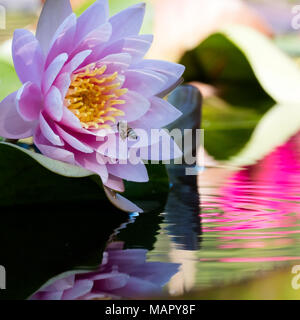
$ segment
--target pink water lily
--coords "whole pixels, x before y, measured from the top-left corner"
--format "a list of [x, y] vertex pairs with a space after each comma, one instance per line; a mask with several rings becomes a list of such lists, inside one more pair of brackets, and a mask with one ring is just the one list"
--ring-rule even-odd
[[[19, 78], [23, 85], [19, 90], [11, 94], [0, 103], [0, 136], [11, 139], [19, 139], [33, 136], [35, 145], [45, 156], [82, 167], [99, 175], [107, 188], [121, 192], [124, 191], [123, 179], [130, 181], [143, 182], [148, 181], [148, 174], [141, 158], [138, 163], [119, 164], [119, 162], [129, 157], [129, 153], [121, 152], [122, 148], [113, 148], [113, 153], [102, 146], [110, 135], [120, 136], [116, 128], [119, 122], [127, 122], [129, 128], [149, 130], [164, 127], [178, 118], [182, 114], [162, 98], [176, 86], [184, 71], [184, 66], [163, 61], [143, 59], [152, 42], [152, 35], [139, 35], [144, 16], [145, 4], [135, 5], [109, 18], [108, 0], [98, 0], [78, 18], [72, 11], [69, 0], [48, 0], [45, 4], [39, 20], [36, 36], [26, 30], [15, 30], [12, 48], [14, 65]], [[171, 145], [173, 158], [180, 156], [181, 152], [171, 138], [167, 136]], [[149, 144], [161, 144], [161, 139], [140, 146], [141, 150], [149, 148]], [[166, 158], [164, 154], [154, 156], [160, 160]]]
[[53, 281], [40, 289], [30, 298], [33, 300], [84, 300], [114, 298], [138, 298], [161, 294], [161, 289], [179, 270], [180, 265], [172, 263], [150, 262], [146, 261], [147, 250], [139, 249], [133, 249], [123, 250], [123, 243], [119, 242], [115, 242], [110, 244], [104, 253], [102, 263], [99, 269], [95, 272], [81, 273], [65, 276], [60, 276], [58, 280]]

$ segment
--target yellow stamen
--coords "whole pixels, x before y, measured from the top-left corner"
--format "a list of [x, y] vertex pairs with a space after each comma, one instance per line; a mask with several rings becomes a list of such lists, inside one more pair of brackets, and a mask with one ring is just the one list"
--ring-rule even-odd
[[89, 129], [112, 128], [108, 122], [117, 123], [116, 117], [125, 115], [125, 113], [117, 107], [126, 103], [125, 99], [119, 99], [129, 91], [125, 88], [121, 88], [121, 83], [117, 82], [118, 74], [117, 72], [105, 75], [108, 66], [104, 66], [97, 68], [95, 64], [90, 64], [84, 71], [80, 70], [79, 72], [73, 74], [73, 78], [66, 97], [66, 104], [69, 109], [80, 121], [83, 128]]

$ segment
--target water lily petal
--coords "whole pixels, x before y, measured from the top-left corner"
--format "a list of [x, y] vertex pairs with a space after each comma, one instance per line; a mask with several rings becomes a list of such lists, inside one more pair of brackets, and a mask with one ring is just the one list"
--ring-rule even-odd
[[[99, 136], [95, 138], [97, 141], [93, 143], [88, 143], [94, 148], [96, 152], [108, 158], [113, 160], [113, 164], [117, 160], [125, 160], [129, 159], [132, 154], [131, 151], [136, 152], [137, 149], [151, 145], [155, 145], [159, 142], [161, 138], [159, 134], [153, 135], [152, 137], [150, 129], [146, 130], [142, 128], [141, 130], [135, 129], [138, 139], [134, 140], [128, 139], [124, 140], [121, 138], [119, 133], [110, 133], [105, 136], [105, 138]], [[138, 156], [138, 154], [135, 155]]]
[[[116, 290], [116, 291], [120, 296], [128, 298], [141, 297], [145, 297], [157, 294], [161, 291], [161, 288], [154, 282], [147, 281], [143, 279], [141, 279], [134, 277], [130, 277], [128, 283], [123, 287]], [[110, 292], [114, 293], [114, 289]]]
[[101, 139], [101, 140], [96, 142], [93, 146], [96, 152], [101, 155], [110, 159], [119, 159], [124, 160], [128, 159], [129, 155], [127, 147], [127, 144], [120, 139], [119, 140], [119, 136], [114, 134], [111, 134], [106, 137]]
[[107, 298], [107, 293], [101, 292], [93, 292], [93, 291], [89, 293], [80, 297], [80, 300], [88, 300], [86, 301], [98, 300]]
[[98, 61], [102, 56], [103, 58], [102, 52], [106, 42], [110, 39], [112, 31], [112, 27], [110, 23], [108, 23], [108, 22], [104, 24], [91, 31], [78, 45], [74, 52], [71, 54], [73, 55], [81, 51], [89, 49], [92, 49], [92, 53], [85, 63], [85, 65]]
[[75, 275], [71, 275], [71, 276], [61, 279], [58, 280], [48, 286], [44, 288], [42, 288], [42, 291], [46, 292], [50, 292], [61, 291], [72, 288], [74, 286], [75, 282]]
[[119, 109], [124, 111], [126, 115], [118, 117], [118, 121], [123, 120], [130, 122], [134, 121], [142, 117], [149, 109], [151, 105], [148, 99], [144, 98], [141, 94], [133, 91], [129, 91], [120, 98], [124, 100], [125, 100], [125, 104], [120, 106]]
[[64, 291], [62, 298], [62, 300], [75, 300], [88, 293], [92, 290], [94, 283], [93, 281], [89, 280], [77, 280], [72, 288]]
[[145, 59], [138, 63], [133, 66], [134, 68], [141, 69], [147, 69], [164, 74], [164, 75], [169, 77], [169, 81], [174, 81], [176, 78], [176, 82], [182, 76], [185, 70], [185, 68], [183, 65], [166, 61], [161, 60], [157, 60]]
[[59, 124], [65, 126], [78, 132], [81, 132], [82, 130], [82, 126], [79, 119], [68, 109], [67, 108], [63, 108], [63, 115], [61, 120]]
[[164, 130], [160, 130], [159, 141], [147, 147], [143, 147], [139, 148], [140, 152], [140, 156], [142, 160], [165, 161], [165, 160], [176, 159], [180, 158], [183, 156], [182, 152], [175, 142], [168, 133]]
[[29, 81], [39, 86], [41, 85], [41, 81], [43, 72], [44, 62], [44, 56], [42, 50], [38, 41], [35, 37], [30, 31], [22, 29], [18, 29], [14, 32], [12, 48], [12, 52], [15, 69], [19, 78], [23, 84]]
[[42, 83], [42, 90], [45, 95], [51, 87], [53, 83], [61, 71], [61, 70], [65, 63], [68, 59], [68, 55], [66, 53], [62, 53], [55, 58], [48, 67], [44, 73]]
[[77, 43], [81, 42], [82, 39], [92, 31], [96, 29], [107, 21], [109, 16], [109, 8], [108, 1], [106, 0], [98, 0], [86, 10], [80, 16], [77, 21], [77, 29], [75, 38]]
[[[78, 275], [77, 279], [87, 279], [95, 281], [102, 280], [110, 279], [116, 275], [113, 273], [100, 273], [96, 271], [97, 272], [86, 273], [88, 274], [82, 274]], [[119, 274], [118, 272], [117, 274]]]
[[157, 94], [163, 90], [168, 84], [168, 78], [162, 74], [149, 70], [144, 70], [146, 69], [140, 70], [133, 70], [129, 69], [125, 73], [126, 80], [124, 84], [124, 87], [134, 91], [138, 92], [145, 97], [149, 97]]
[[58, 88], [60, 91], [62, 97], [65, 97], [71, 84], [71, 79], [70, 74], [65, 72], [66, 73], [61, 73], [56, 79], [54, 83], [54, 86]]
[[27, 138], [31, 136], [35, 122], [30, 122], [24, 121], [18, 112], [16, 106], [16, 101], [17, 91], [8, 96], [0, 102], [0, 136], [5, 138], [12, 139], [18, 139]]
[[57, 129], [58, 133], [62, 139], [66, 142], [72, 147], [77, 150], [84, 153], [93, 153], [94, 151], [93, 149], [79, 140], [73, 135], [72, 135], [64, 130], [59, 126], [56, 123], [55, 128]]
[[165, 100], [157, 97], [153, 97], [149, 99], [151, 106], [146, 114], [142, 117], [136, 121], [129, 123], [130, 128], [138, 128], [151, 129], [160, 128], [164, 127], [178, 119], [182, 114], [178, 109]]
[[153, 35], [140, 35], [136, 36], [130, 37], [124, 39], [124, 45], [122, 51], [130, 54], [134, 62], [135, 61], [136, 62], [144, 58], [144, 57], [150, 48], [153, 41]]
[[68, 73], [71, 77], [71, 75], [86, 59], [92, 52], [92, 50], [85, 50], [78, 52], [69, 62], [65, 64], [61, 71], [61, 74]]
[[127, 37], [119, 40], [111, 44], [105, 48], [101, 54], [106, 55], [123, 52], [126, 53], [130, 54], [130, 55], [135, 63], [139, 62], [145, 55], [148, 51], [151, 45], [153, 40], [153, 36], [151, 35], [134, 35], [136, 36]]
[[124, 274], [117, 272], [119, 273], [111, 273], [109, 277], [102, 279], [96, 280], [94, 283], [94, 287], [93, 289], [96, 293], [99, 289], [100, 291], [101, 292], [109, 292], [123, 287], [126, 285], [130, 278], [128, 274]]
[[105, 183], [106, 183], [108, 179], [108, 173], [106, 165], [101, 161], [95, 152], [91, 154], [86, 155], [88, 154], [79, 153], [75, 155], [76, 161], [79, 165], [90, 171], [94, 172], [100, 176], [104, 184]]
[[134, 5], [118, 13], [110, 18], [109, 22], [112, 24], [113, 30], [111, 41], [112, 42], [116, 41], [120, 39], [128, 36], [137, 35], [140, 31], [143, 21], [145, 13], [145, 3]]
[[107, 164], [107, 168], [109, 173], [115, 176], [128, 181], [143, 182], [147, 182], [149, 181], [149, 177], [145, 166], [142, 162], [140, 163], [135, 165], [130, 163], [124, 164]]
[[58, 28], [71, 13], [72, 15], [72, 10], [71, 5], [69, 0], [47, 0], [44, 6], [41, 14], [39, 20], [36, 33], [36, 37], [40, 43], [43, 50], [44, 54], [47, 54], [51, 44], [51, 40], [55, 33]]
[[30, 298], [33, 300], [45, 300], [56, 301], [61, 300], [63, 295], [63, 291], [49, 292], [44, 292], [42, 291], [35, 294], [35, 295]]
[[122, 73], [128, 69], [130, 65], [132, 60], [131, 56], [127, 53], [118, 53], [114, 54], [111, 54], [106, 56], [100, 60], [97, 64], [98, 68], [104, 65], [108, 66], [107, 67], [106, 73], [110, 74], [111, 73], [118, 72], [119, 74]]
[[37, 129], [34, 135], [34, 143], [39, 150], [46, 156], [55, 160], [66, 162], [70, 164], [75, 165], [75, 158], [73, 153], [67, 150], [51, 145], [41, 132], [40, 128], [37, 128]]
[[167, 77], [168, 79], [164, 87], [161, 88], [161, 92], [158, 93], [159, 96], [162, 97], [166, 96], [169, 92], [173, 91], [182, 82], [181, 78], [186, 68], [182, 65], [166, 61], [145, 59], [134, 65], [131, 67], [136, 69], [151, 70], [161, 74]]
[[174, 84], [170, 85], [166, 85], [160, 92], [156, 94], [157, 97], [164, 98], [168, 95], [184, 82], [184, 80], [183, 78], [179, 78]]
[[29, 82], [28, 82], [23, 85], [23, 86], [18, 92], [18, 93], [16, 97], [16, 102], [17, 110], [22, 118], [26, 121], [33, 121], [38, 119], [40, 111], [41, 111], [43, 105], [42, 102], [42, 97], [40, 89], [37, 85]]
[[106, 181], [105, 186], [113, 190], [120, 192], [124, 192], [125, 190], [125, 188], [123, 180], [110, 174], [109, 174], [107, 182]]
[[113, 205], [120, 209], [121, 210], [127, 212], [136, 212], [141, 213], [144, 211], [130, 201], [114, 191], [104, 186], [104, 190], [106, 195]]
[[64, 144], [60, 137], [55, 133], [45, 118], [42, 113], [40, 113], [39, 120], [40, 128], [42, 133], [46, 139], [54, 145], [59, 146], [63, 146]]
[[62, 119], [64, 106], [63, 105], [63, 101], [60, 90], [56, 87], [52, 86], [47, 94], [45, 98], [45, 105], [44, 109], [51, 118], [56, 121], [60, 121]]
[[62, 53], [65, 53], [70, 54], [74, 49], [74, 40], [76, 29], [76, 24], [77, 20], [76, 16], [73, 12], [70, 16], [68, 16], [65, 20], [59, 27], [55, 33], [53, 37], [50, 50], [47, 56], [46, 63], [46, 67], [52, 62], [55, 57]]

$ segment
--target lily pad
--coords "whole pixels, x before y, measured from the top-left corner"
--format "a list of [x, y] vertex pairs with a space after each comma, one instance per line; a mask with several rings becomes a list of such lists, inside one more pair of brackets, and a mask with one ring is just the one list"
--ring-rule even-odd
[[247, 27], [234, 25], [235, 26], [229, 26], [210, 36], [205, 40], [195, 49], [189, 52], [183, 57], [182, 62], [188, 67], [193, 64], [194, 68], [188, 68], [186, 76], [188, 80], [198, 80], [224, 86], [240, 85], [245, 90], [252, 91], [261, 87], [265, 93], [275, 101], [281, 103], [287, 103], [291, 104], [300, 102], [300, 92], [297, 87], [300, 82], [300, 71], [296, 63], [281, 51], [277, 47], [271, 40], [253, 29]]
[[[271, 40], [254, 30], [243, 26], [229, 26], [211, 35], [196, 48], [184, 55], [181, 62], [186, 65], [186, 71], [185, 78], [189, 81], [198, 81], [210, 84], [217, 88], [218, 96], [205, 98], [203, 109], [203, 129], [205, 129], [205, 147], [212, 156], [219, 160], [226, 160], [238, 154], [246, 145], [256, 126], [267, 111], [274, 106], [277, 102], [283, 106], [298, 105], [300, 100], [300, 92], [298, 88], [300, 81], [300, 70], [297, 64], [277, 47]], [[281, 142], [285, 134], [281, 131], [276, 134], [282, 134]]]
[[82, 168], [82, 167], [72, 165], [43, 156], [42, 154], [31, 151], [25, 148], [23, 148], [17, 145], [3, 142], [0, 144], [7, 146], [11, 148], [14, 148], [22, 152], [23, 152], [36, 161], [42, 166], [54, 173], [67, 177], [76, 177], [78, 178], [85, 177], [93, 175], [93, 173], [92, 172]]
[[[80, 168], [47, 158], [41, 155], [9, 143], [2, 143], [0, 145], [0, 182], [1, 186], [0, 203], [0, 207], [5, 207], [23, 205], [32, 205], [67, 202], [76, 203], [87, 201], [98, 201], [106, 199], [104, 194], [94, 181], [86, 176], [92, 174]], [[69, 178], [72, 177], [81, 177], [77, 179]]]
[[250, 165], [265, 157], [277, 147], [283, 144], [300, 130], [300, 105], [277, 105], [268, 112], [263, 117], [255, 129], [249, 141], [243, 150], [231, 159], [230, 158], [230, 163], [236, 165]]

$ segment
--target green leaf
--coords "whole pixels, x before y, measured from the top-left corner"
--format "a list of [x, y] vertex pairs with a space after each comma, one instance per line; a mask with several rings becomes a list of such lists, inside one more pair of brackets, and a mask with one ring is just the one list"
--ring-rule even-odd
[[21, 147], [17, 145], [3, 142], [1, 144], [7, 146], [11, 148], [14, 148], [26, 154], [30, 157], [36, 161], [42, 166], [54, 173], [67, 177], [81, 178], [93, 175], [94, 173], [85, 169], [81, 167], [68, 164], [60, 161], [54, 160], [48, 157], [44, 156], [43, 155]]
[[182, 62], [188, 66], [194, 65], [194, 68], [188, 68], [187, 76], [188, 80], [199, 80], [205, 82], [227, 86], [239, 85], [245, 91], [259, 90], [260, 86], [265, 93], [275, 101], [281, 103], [293, 104], [300, 102], [300, 92], [298, 88], [300, 81], [300, 72], [296, 63], [286, 55], [278, 49], [272, 41], [253, 29], [242, 26], [234, 25], [222, 29], [217, 33], [210, 36], [205, 40], [195, 49], [184, 56]]
[[[47, 158], [41, 155], [12, 144], [2, 142], [0, 145], [0, 187], [1, 191], [0, 198], [0, 206], [4, 207], [9, 206], [55, 203], [66, 202], [74, 202], [81, 203], [85, 201], [107, 201], [103, 191], [97, 185], [93, 180], [87, 177], [90, 173], [80, 168]], [[69, 176], [78, 177], [78, 179], [73, 179]]]
[[[297, 105], [300, 100], [300, 93], [298, 89], [300, 81], [300, 73], [298, 65], [291, 59], [277, 48], [272, 41], [256, 31], [244, 26], [228, 26], [204, 40], [197, 48], [185, 54], [181, 62], [187, 66], [186, 80], [204, 82], [216, 86], [218, 97], [205, 98], [203, 109], [203, 129], [205, 129], [205, 147], [212, 156], [219, 160], [226, 160], [238, 154], [245, 146], [263, 115], [277, 102], [283, 106]], [[284, 129], [281, 133], [281, 142], [285, 139]], [[271, 150], [271, 144], [266, 150]], [[264, 121], [260, 126], [264, 126]]]
[[271, 40], [267, 38], [260, 33], [251, 29], [244, 27], [229, 27], [223, 31], [228, 39], [239, 46], [250, 64], [257, 79], [267, 94], [269, 94], [273, 99], [279, 103], [297, 104], [300, 100], [300, 92], [298, 89], [300, 81], [300, 71], [297, 65], [287, 56], [274, 45]]
[[290, 138], [300, 130], [300, 105], [277, 105], [268, 112], [263, 117], [255, 129], [248, 143], [242, 151], [230, 160], [230, 164], [237, 165], [247, 165], [256, 163], [259, 160], [265, 157], [277, 147], [285, 143]]

